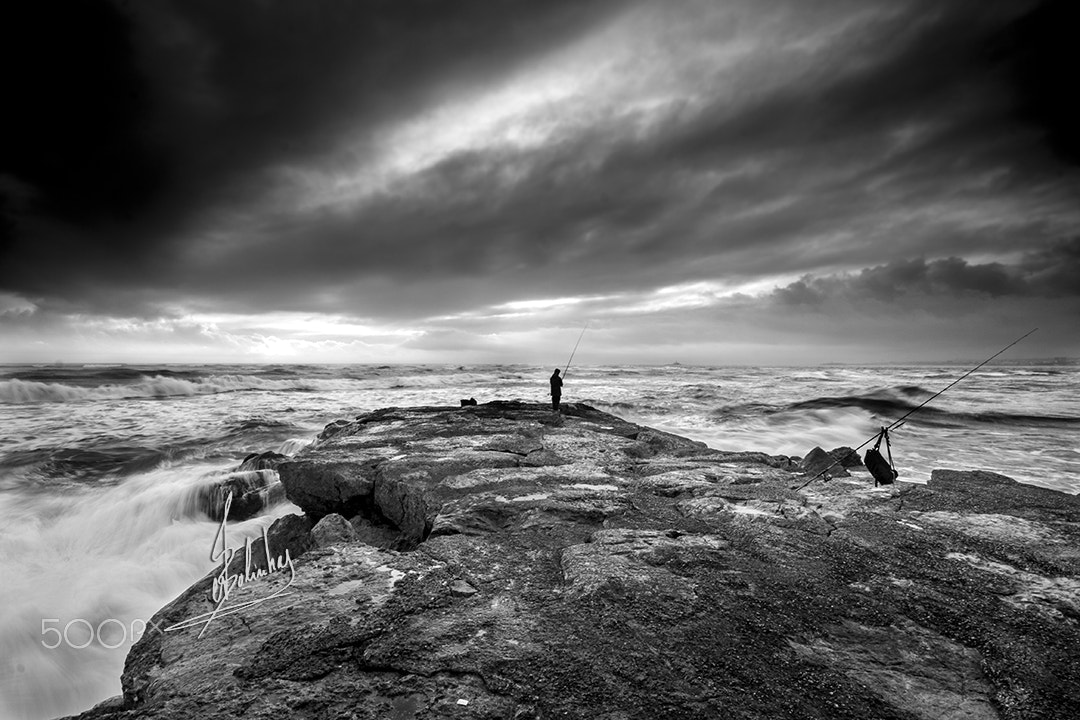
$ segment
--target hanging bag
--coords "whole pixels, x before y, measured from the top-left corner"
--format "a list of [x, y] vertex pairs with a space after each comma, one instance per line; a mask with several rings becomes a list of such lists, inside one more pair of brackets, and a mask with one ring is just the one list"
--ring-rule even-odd
[[[887, 429], [883, 427], [874, 446], [865, 453], [864, 464], [875, 479], [875, 486], [893, 484], [898, 475], [892, 464], [891, 447]], [[888, 460], [881, 454], [879, 448], [884, 439], [888, 456]]]

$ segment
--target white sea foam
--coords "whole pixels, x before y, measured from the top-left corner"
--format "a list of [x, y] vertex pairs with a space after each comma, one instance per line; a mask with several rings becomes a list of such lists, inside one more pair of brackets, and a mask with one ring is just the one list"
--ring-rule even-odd
[[[196, 495], [189, 490], [206, 480], [201, 474], [173, 469], [147, 473], [110, 488], [91, 487], [78, 492], [44, 497], [6, 493], [0, 496], [0, 514], [5, 520], [0, 536], [3, 581], [0, 593], [0, 717], [10, 720], [53, 717], [76, 713], [120, 691], [119, 680], [127, 651], [157, 610], [213, 567], [208, 557], [217, 524], [199, 517], [190, 506]], [[231, 537], [253, 536], [276, 517], [298, 509], [287, 503], [264, 516], [229, 527]]]
[[281, 443], [275, 451], [281, 454], [288, 456], [292, 456], [313, 444], [315, 438], [291, 438]]
[[297, 379], [277, 380], [241, 375], [216, 375], [194, 380], [154, 375], [129, 383], [118, 383], [90, 386], [81, 386], [14, 379], [0, 381], [0, 403], [48, 403], [135, 398], [158, 398], [216, 394], [249, 390], [286, 391], [323, 389], [328, 390], [340, 388], [341, 382], [317, 382]]

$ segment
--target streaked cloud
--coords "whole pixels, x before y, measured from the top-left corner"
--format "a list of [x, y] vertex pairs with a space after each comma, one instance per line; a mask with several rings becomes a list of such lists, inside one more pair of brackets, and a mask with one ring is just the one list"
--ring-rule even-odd
[[[1065, 328], [1073, 311], [1080, 184], [1065, 105], [1055, 100], [1070, 56], [1057, 28], [1077, 13], [1059, 2], [781, 1], [570, 2], [281, 4], [204, 2], [116, 4], [94, 0], [80, 10], [99, 33], [93, 38], [58, 30], [56, 52], [78, 55], [108, 47], [116, 51], [67, 79], [30, 67], [16, 91], [37, 99], [45, 82], [57, 97], [99, 95], [102, 111], [61, 139], [54, 117], [34, 123], [35, 113], [61, 113], [60, 100], [23, 104], [16, 162], [0, 169], [4, 241], [0, 246], [0, 322], [14, 360], [108, 351], [130, 358], [172, 345], [197, 358], [301, 357], [418, 361], [533, 358], [589, 319], [608, 359], [668, 361], [670, 347], [703, 361], [737, 347], [740, 358], [819, 361], [840, 350], [835, 339], [853, 326], [879, 344], [917, 335], [916, 324], [982, 323], [989, 339], [1005, 316], [1018, 327], [1034, 312]], [[27, 42], [48, 42], [55, 24], [46, 12], [23, 8], [8, 11]], [[946, 352], [966, 334], [941, 332], [933, 342], [900, 345], [914, 356]], [[1080, 352], [1064, 330], [1037, 348], [1053, 355]], [[96, 132], [118, 159], [112, 164], [91, 146]]]

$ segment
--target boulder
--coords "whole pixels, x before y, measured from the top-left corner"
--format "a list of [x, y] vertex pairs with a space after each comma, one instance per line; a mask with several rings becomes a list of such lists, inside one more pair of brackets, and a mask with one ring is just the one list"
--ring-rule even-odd
[[850, 475], [845, 466], [832, 454], [819, 447], [815, 447], [802, 459], [801, 470], [806, 476], [814, 476], [825, 471], [831, 477], [849, 477]]
[[345, 420], [337, 420], [326, 425], [322, 431], [317, 435], [317, 441], [321, 441], [331, 437], [341, 430], [349, 426], [349, 421]]
[[855, 467], [861, 467], [863, 463], [858, 453], [852, 448], [847, 446], [843, 446], [829, 451], [834, 460], [840, 463], [840, 465], [846, 468]]
[[283, 461], [287, 460], [287, 456], [273, 451], [268, 451], [261, 453], [252, 453], [244, 458], [237, 470], [240, 471], [275, 470]]
[[232, 472], [206, 485], [197, 488], [195, 492], [195, 506], [213, 520], [220, 521], [224, 514], [226, 500], [231, 492], [232, 496], [228, 516], [228, 520], [244, 520], [260, 514], [265, 510], [285, 499], [285, 491], [278, 479], [278, 475], [274, 470], [264, 469]]
[[332, 513], [350, 517], [370, 506], [374, 487], [374, 474], [375, 463], [368, 461], [353, 462], [307, 458], [301, 458], [282, 463], [279, 467], [280, 478], [287, 498], [316, 519]]
[[320, 548], [335, 544], [352, 542], [357, 539], [357, 532], [346, 518], [338, 514], [334, 513], [325, 516], [315, 524], [311, 531], [312, 540]]

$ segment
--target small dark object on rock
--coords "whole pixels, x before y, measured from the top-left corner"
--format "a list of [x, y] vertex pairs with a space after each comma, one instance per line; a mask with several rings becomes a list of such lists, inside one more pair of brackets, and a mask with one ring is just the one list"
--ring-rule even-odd
[[876, 448], [872, 448], [866, 452], [864, 461], [867, 468], [875, 479], [875, 486], [893, 484], [898, 474]]
[[457, 597], [469, 597], [478, 593], [477, 589], [470, 584], [462, 580], [456, 580], [450, 587], [451, 594]]
[[461, 407], [472, 406], [477, 406], [477, 401], [473, 397], [468, 399], [461, 399], [460, 401]]

